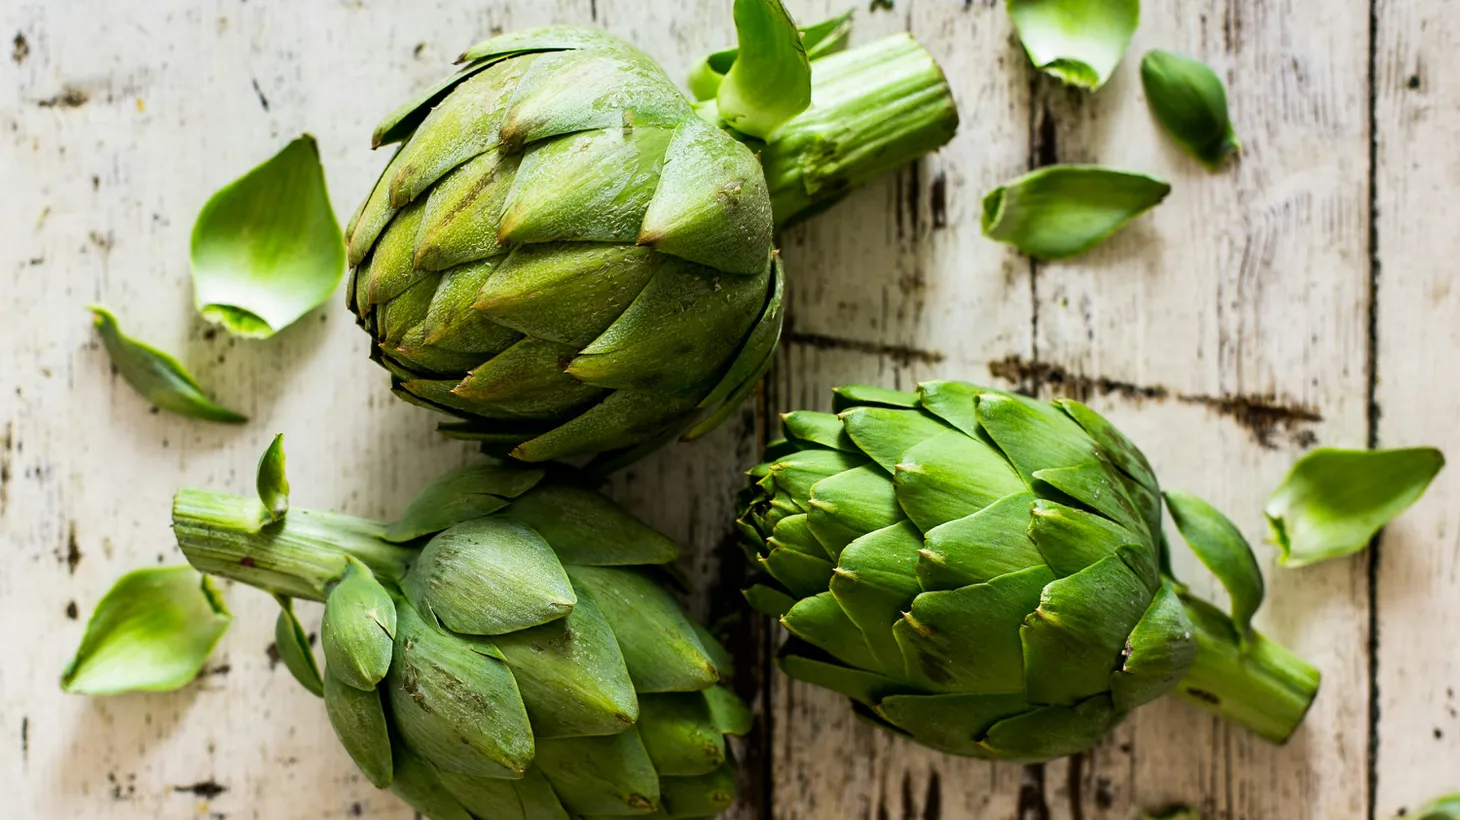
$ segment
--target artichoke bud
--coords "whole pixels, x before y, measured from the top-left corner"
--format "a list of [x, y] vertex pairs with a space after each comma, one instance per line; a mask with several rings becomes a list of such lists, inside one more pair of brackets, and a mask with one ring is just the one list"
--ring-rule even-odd
[[357, 689], [371, 691], [386, 675], [390, 666], [396, 629], [396, 610], [390, 594], [376, 579], [365, 565], [352, 558], [343, 579], [327, 592], [321, 631], [321, 640], [327, 668], [341, 682]]

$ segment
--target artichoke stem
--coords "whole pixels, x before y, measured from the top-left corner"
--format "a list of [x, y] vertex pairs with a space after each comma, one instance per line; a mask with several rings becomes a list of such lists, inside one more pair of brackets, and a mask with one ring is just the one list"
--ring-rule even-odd
[[1296, 654], [1254, 631], [1242, 642], [1229, 617], [1206, 602], [1182, 596], [1187, 612], [1196, 628], [1197, 650], [1195, 662], [1175, 690], [1179, 696], [1218, 715], [1225, 720], [1243, 726], [1275, 744], [1285, 743], [1304, 718], [1319, 688], [1320, 673]]
[[323, 601], [329, 586], [341, 578], [351, 555], [369, 567], [380, 581], [399, 584], [418, 551], [384, 541], [384, 524], [336, 513], [291, 509], [281, 521], [259, 526], [268, 516], [258, 499], [198, 489], [182, 489], [173, 500], [173, 527], [178, 543], [190, 563], [201, 572], [228, 578], [286, 597]]
[[860, 184], [936, 150], [951, 139], [958, 125], [958, 113], [945, 77], [929, 53], [908, 34], [898, 34], [812, 61], [812, 107], [778, 129], [760, 151], [771, 198], [775, 223], [780, 227], [815, 213]]

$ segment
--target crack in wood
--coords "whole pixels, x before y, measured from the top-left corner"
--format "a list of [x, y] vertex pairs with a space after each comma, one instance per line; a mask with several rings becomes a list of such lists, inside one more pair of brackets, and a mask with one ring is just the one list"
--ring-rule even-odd
[[938, 351], [926, 350], [910, 346], [850, 339], [822, 334], [801, 332], [788, 330], [783, 336], [788, 345], [808, 346], [820, 350], [831, 350], [855, 352], [873, 356], [883, 356], [891, 358], [899, 364], [906, 366], [914, 363], [935, 364], [942, 362], [946, 358], [944, 354]]

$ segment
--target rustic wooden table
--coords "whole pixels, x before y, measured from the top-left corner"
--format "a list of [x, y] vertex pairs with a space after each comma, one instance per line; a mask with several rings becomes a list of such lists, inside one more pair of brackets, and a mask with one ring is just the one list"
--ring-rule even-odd
[[[896, 0], [894, 10], [859, 8], [856, 38], [910, 28], [943, 62], [963, 114], [963, 129], [948, 148], [783, 236], [792, 300], [786, 344], [763, 397], [706, 440], [658, 454], [618, 478], [615, 494], [683, 543], [700, 615], [740, 612], [730, 496], [779, 409], [829, 405], [829, 386], [854, 380], [904, 388], [931, 376], [981, 380], [1088, 399], [1140, 441], [1167, 483], [1199, 493], [1228, 510], [1256, 544], [1265, 536], [1260, 504], [1292, 459], [1309, 446], [1432, 443], [1459, 454], [1455, 267], [1460, 257], [1453, 193], [1460, 185], [1460, 3], [1442, 0], [1227, 0], [1149, 5], [1125, 64], [1098, 95], [1071, 92], [1031, 71], [996, 0]], [[238, 342], [207, 327], [192, 311], [186, 252], [191, 221], [208, 194], [306, 129], [319, 137], [338, 213], [349, 214], [383, 161], [366, 148], [376, 118], [440, 73], [465, 44], [504, 29], [555, 22], [596, 23], [636, 42], [680, 76], [695, 56], [729, 43], [728, 2], [604, 0], [10, 0], [0, 5], [0, 181], [0, 542], [7, 556], [0, 579], [6, 658], [0, 665], [0, 815], [19, 818], [409, 818], [409, 810], [356, 775], [315, 701], [269, 658], [274, 602], [244, 587], [226, 591], [236, 622], [199, 682], [175, 694], [89, 699], [62, 695], [55, 681], [97, 599], [123, 570], [178, 559], [168, 529], [169, 494], [183, 483], [247, 491], [255, 458], [276, 430], [286, 433], [296, 504], [391, 516], [428, 477], [475, 457], [468, 446], [437, 437], [427, 413], [394, 400], [339, 300], [266, 343]], [[1384, 818], [1441, 790], [1460, 789], [1460, 474], [1451, 469], [1371, 553], [1299, 571], [1278, 569], [1261, 546], [1271, 592], [1261, 626], [1314, 661], [1326, 680], [1306, 727], [1279, 749], [1178, 702], [1149, 706], [1088, 755], [1028, 769], [939, 756], [859, 725], [838, 697], [785, 681], [765, 661], [775, 635], [749, 618], [739, 628], [740, 691], [756, 700], [762, 719], [742, 750], [744, 790], [733, 818], [1128, 818], [1140, 808], [1190, 800], [1214, 818]], [[1162, 175], [1175, 185], [1169, 200], [1102, 248], [1071, 263], [1035, 264], [979, 236], [980, 196], [1036, 163], [1093, 161]], [[1246, 153], [1223, 172], [1208, 175], [1157, 134], [1142, 100], [1136, 62], [1150, 46], [1202, 56], [1224, 77]], [[224, 403], [254, 416], [247, 427], [214, 426], [156, 413], [111, 373], [82, 306], [109, 303], [133, 332], [180, 355]], [[846, 8], [846, 0], [790, 2], [807, 22]], [[1215, 585], [1187, 559], [1179, 569], [1208, 591]]]

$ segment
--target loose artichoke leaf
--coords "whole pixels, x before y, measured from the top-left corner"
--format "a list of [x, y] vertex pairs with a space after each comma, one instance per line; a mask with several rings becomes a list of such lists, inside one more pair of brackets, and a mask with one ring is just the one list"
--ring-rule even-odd
[[319, 697], [323, 697], [323, 681], [308, 637], [293, 611], [291, 598], [276, 595], [280, 607], [275, 626], [275, 644], [281, 660], [292, 675], [306, 690]]
[[533, 765], [521, 779], [511, 780], [477, 777], [441, 770], [436, 773], [443, 787], [460, 801], [476, 818], [510, 820], [570, 820], [569, 815], [539, 767]]
[[931, 381], [918, 384], [918, 400], [923, 409], [971, 437], [978, 435], [979, 425], [976, 413], [977, 399], [986, 389], [965, 382], [945, 381]]
[[1097, 459], [1096, 444], [1078, 424], [1058, 408], [1050, 404], [1007, 393], [988, 391], [979, 395], [976, 410], [980, 425], [1026, 482], [1032, 484], [1034, 473], [1044, 469], [1060, 468]]
[[616, 636], [635, 689], [641, 693], [703, 690], [717, 682], [720, 677], [713, 661], [700, 641], [695, 629], [676, 600], [667, 590], [645, 575], [634, 570], [606, 567], [568, 566], [567, 571], [580, 595], [591, 600], [596, 604]]
[[828, 591], [835, 567], [826, 557], [808, 554], [790, 549], [773, 546], [759, 562], [767, 573], [799, 599]]
[[796, 603], [796, 599], [782, 591], [762, 584], [755, 584], [744, 591], [744, 596], [753, 609], [764, 615], [778, 619], [784, 617]]
[[717, 685], [703, 691], [703, 695], [710, 711], [713, 722], [719, 733], [738, 736], [747, 735], [753, 726], [754, 717], [747, 705], [728, 689], [723, 686]]
[[362, 690], [342, 681], [327, 664], [323, 677], [323, 696], [328, 718], [339, 740], [357, 766], [370, 782], [378, 788], [387, 788], [391, 784], [393, 768], [390, 737], [380, 693], [374, 688]]
[[444, 530], [459, 523], [491, 514], [538, 485], [544, 475], [543, 471], [499, 462], [493, 462], [461, 468], [444, 474], [432, 481], [413, 498], [400, 518], [386, 529], [385, 540], [399, 543]]
[[738, 37], [738, 50], [736, 58], [721, 80], [715, 96], [718, 113], [729, 126], [752, 137], [765, 140], [784, 123], [803, 111], [811, 104], [811, 72], [805, 46], [794, 22], [779, 0], [735, 0], [733, 10]]
[[1024, 650], [1019, 630], [1026, 618], [1039, 606], [1042, 590], [1055, 578], [1047, 567], [1039, 565], [995, 578], [989, 582], [947, 591], [925, 592], [914, 599], [912, 608], [893, 629], [905, 655], [909, 681], [934, 691], [973, 694], [997, 694], [1023, 690], [1026, 685]]
[[894, 695], [881, 700], [875, 707], [877, 714], [924, 745], [953, 754], [978, 757], [991, 757], [990, 751], [981, 741], [990, 728], [999, 721], [1023, 714], [1037, 707], [1031, 706], [1022, 692], [988, 694]]
[[241, 423], [247, 421], [246, 417], [220, 406], [207, 397], [195, 380], [176, 359], [158, 349], [124, 335], [111, 311], [99, 305], [87, 307], [94, 315], [94, 324], [111, 361], [125, 381], [147, 401], [167, 411], [192, 418], [227, 423]]
[[917, 691], [917, 687], [887, 677], [879, 673], [844, 666], [826, 661], [797, 654], [783, 649], [783, 653], [778, 659], [778, 664], [782, 671], [790, 677], [844, 695], [861, 704], [873, 706], [887, 696]]
[[845, 430], [842, 419], [834, 414], [803, 410], [799, 410], [781, 415], [787, 437], [797, 441], [850, 453], [860, 452], [857, 447]]
[[432, 820], [474, 820], [471, 815], [444, 786], [435, 767], [424, 757], [414, 752], [405, 743], [395, 745], [393, 752], [394, 771], [390, 789], [394, 794], [418, 812]]
[[[448, 634], [425, 622], [412, 606], [398, 606], [398, 624], [392, 666], [383, 686], [396, 732], [409, 748], [417, 751], [439, 767], [477, 776], [505, 778], [520, 778], [534, 759], [534, 738], [514, 675], [488, 643]], [[396, 747], [396, 783], [401, 779], [401, 747]]]
[[833, 412], [838, 413], [860, 405], [874, 405], [897, 408], [914, 409], [920, 407], [917, 395], [873, 386], [852, 384], [833, 388]]
[[289, 493], [290, 489], [285, 470], [285, 454], [283, 448], [283, 434], [277, 434], [261, 457], [257, 468], [256, 481], [256, 489], [270, 521], [280, 521], [289, 510]]
[[569, 565], [617, 566], [667, 564], [678, 558], [678, 548], [671, 539], [644, 523], [604, 496], [594, 491], [559, 482], [538, 486], [517, 498], [503, 514], [533, 529], [548, 542], [562, 563]]
[[472, 307], [498, 323], [531, 336], [580, 349], [605, 333], [643, 291], [664, 260], [648, 248], [630, 245], [568, 242], [518, 246], [483, 282]]
[[716, 724], [705, 694], [698, 692], [643, 695], [640, 699], [640, 718], [638, 730], [654, 766], [662, 777], [687, 777], [708, 774], [726, 762], [726, 751], [723, 736]]
[[852, 407], [838, 415], [844, 426], [846, 433], [859, 449], [890, 474], [904, 459], [908, 451], [920, 444], [951, 430], [935, 418], [921, 411], [892, 409], [874, 406]]
[[422, 550], [401, 586], [416, 609], [432, 613], [441, 624], [454, 632], [471, 635], [501, 635], [563, 618], [571, 612], [577, 599], [563, 567], [553, 550], [540, 535], [519, 523], [499, 517], [482, 517], [456, 524], [433, 537]]
[[291, 142], [275, 156], [214, 194], [202, 209], [192, 230], [190, 254], [196, 306], [200, 314], [233, 334], [251, 338], [267, 338], [323, 304], [338, 286], [346, 268], [344, 238], [331, 206], [315, 138], [307, 134]]
[[1110, 556], [1075, 574], [1054, 580], [1045, 589], [1038, 607], [1027, 619], [1019, 632], [1024, 647], [1023, 656], [1027, 669], [1026, 690], [1032, 702], [1071, 706], [1109, 690], [1111, 673], [1120, 668], [1128, 638], [1150, 605], [1152, 596], [1143, 583], [1118, 556]]
[[1118, 548], [1127, 545], [1140, 545], [1144, 537], [1104, 517], [1042, 498], [1034, 504], [1028, 528], [1028, 534], [1043, 560], [1059, 578], [1073, 575], [1106, 558], [1117, 555]]
[[62, 690], [70, 694], [107, 695], [133, 691], [173, 691], [193, 681], [232, 619], [209, 579], [188, 566], [146, 568], [125, 574], [103, 596], [89, 620], [79, 648], [62, 673], [60, 682]]
[[993, 753], [1004, 759], [1029, 762], [1041, 762], [1087, 750], [1098, 742], [1120, 719], [1120, 715], [1115, 712], [1107, 695], [1098, 695], [1073, 706], [1051, 705], [997, 722], [990, 729], [983, 743]]
[[1231, 601], [1231, 617], [1240, 635], [1246, 636], [1251, 630], [1251, 619], [1263, 602], [1265, 587], [1260, 567], [1250, 546], [1236, 525], [1217, 509], [1195, 495], [1168, 490], [1165, 494], [1166, 505], [1182, 537], [1205, 566], [1216, 576], [1228, 593]]
[[571, 133], [610, 127], [674, 127], [695, 117], [689, 102], [655, 63], [637, 52], [614, 53], [596, 50], [575, 50], [542, 55], [516, 85], [507, 103], [501, 129], [502, 142], [515, 147]]
[[830, 585], [830, 591], [850, 619], [860, 630], [878, 663], [878, 668], [893, 677], [906, 677], [905, 661], [892, 629], [921, 590], [916, 574], [919, 553], [923, 546], [923, 534], [907, 520], [891, 526], [871, 532], [851, 542], [842, 552]]
[[639, 718], [639, 704], [614, 632], [590, 598], [581, 595], [569, 616], [540, 626], [494, 637], [493, 642], [514, 674], [536, 738], [612, 735], [632, 727]]
[[536, 762], [569, 812], [579, 815], [649, 813], [660, 806], [660, 785], [658, 776], [638, 731], [631, 728], [619, 734], [605, 737], [543, 739], [538, 744]]
[[327, 592], [320, 636], [327, 669], [338, 680], [357, 689], [372, 691], [389, 671], [397, 625], [396, 607], [389, 593], [376, 579], [367, 566], [351, 557], [343, 578]]
[[1157, 591], [1150, 605], [1128, 638], [1126, 654], [1122, 667], [1111, 675], [1110, 690], [1114, 707], [1118, 713], [1125, 714], [1172, 691], [1191, 666], [1197, 653], [1195, 630], [1171, 584], [1166, 581]]
[[1092, 90], [1100, 88], [1109, 78], [1121, 59], [1138, 24], [1140, 8], [1139, 0], [1006, 0], [1007, 9], [1029, 58], [1035, 66], [1069, 84]]
[[732, 806], [736, 794], [735, 783], [736, 777], [734, 767], [727, 763], [708, 773], [690, 777], [666, 776], [661, 780], [661, 800], [665, 814], [670, 818], [692, 818], [716, 816]]
[[974, 514], [942, 524], [927, 531], [924, 548], [918, 556], [917, 575], [921, 587], [926, 591], [949, 590], [990, 581], [1000, 576], [1044, 563], [1045, 558], [1036, 547], [1029, 534], [1034, 496], [1026, 491], [1005, 497]]
[[867, 464], [834, 475], [816, 482], [811, 489], [807, 519], [811, 531], [833, 559], [838, 559], [847, 545], [867, 533], [895, 524], [905, 517], [894, 483], [876, 466]]
[[1076, 165], [1054, 165], [1035, 170], [991, 191], [983, 200], [982, 230], [986, 237], [1015, 246], [1022, 253], [1040, 259], [1057, 259], [1078, 255], [1104, 241], [1134, 219], [1161, 202], [1170, 191], [1170, 184], [1151, 176], [1094, 166]]
[[977, 512], [1007, 496], [1027, 489], [1024, 482], [1001, 454], [984, 442], [957, 431], [949, 431], [914, 447], [906, 452], [903, 462], [896, 466], [895, 477], [897, 501], [910, 519], [924, 531]]
[[[813, 61], [819, 58], [839, 51], [844, 48], [851, 29], [852, 10], [841, 15], [799, 30], [809, 60]], [[690, 71], [686, 84], [697, 101], [707, 101], [715, 98], [724, 76], [728, 72], [738, 56], [738, 49], [725, 49], [708, 55]]]
[[1204, 63], [1193, 58], [1154, 48], [1146, 53], [1141, 62], [1141, 78], [1148, 106], [1154, 116], [1173, 140], [1210, 170], [1216, 171], [1228, 156], [1242, 150], [1230, 120], [1226, 91], [1220, 78]]
[[887, 674], [863, 633], [850, 618], [833, 593], [828, 591], [809, 597], [800, 599], [781, 619], [781, 623], [790, 633], [852, 667]]
[[645, 214], [637, 242], [665, 253], [731, 273], [755, 277], [767, 270], [773, 246], [771, 205], [763, 169], [749, 148], [697, 117], [691, 116], [678, 126], [669, 144], [658, 186]]
[[416, 267], [428, 270], [446, 270], [456, 266], [499, 256], [509, 250], [497, 237], [507, 197], [520, 164], [520, 155], [506, 153], [499, 147], [493, 147], [453, 168], [432, 188], [425, 202], [421, 223], [413, 249], [413, 261]]
[[1269, 498], [1264, 510], [1283, 565], [1294, 568], [1355, 553], [1363, 549], [1381, 528], [1417, 501], [1444, 464], [1443, 454], [1433, 447], [1365, 451], [1318, 448], [1300, 458]]

